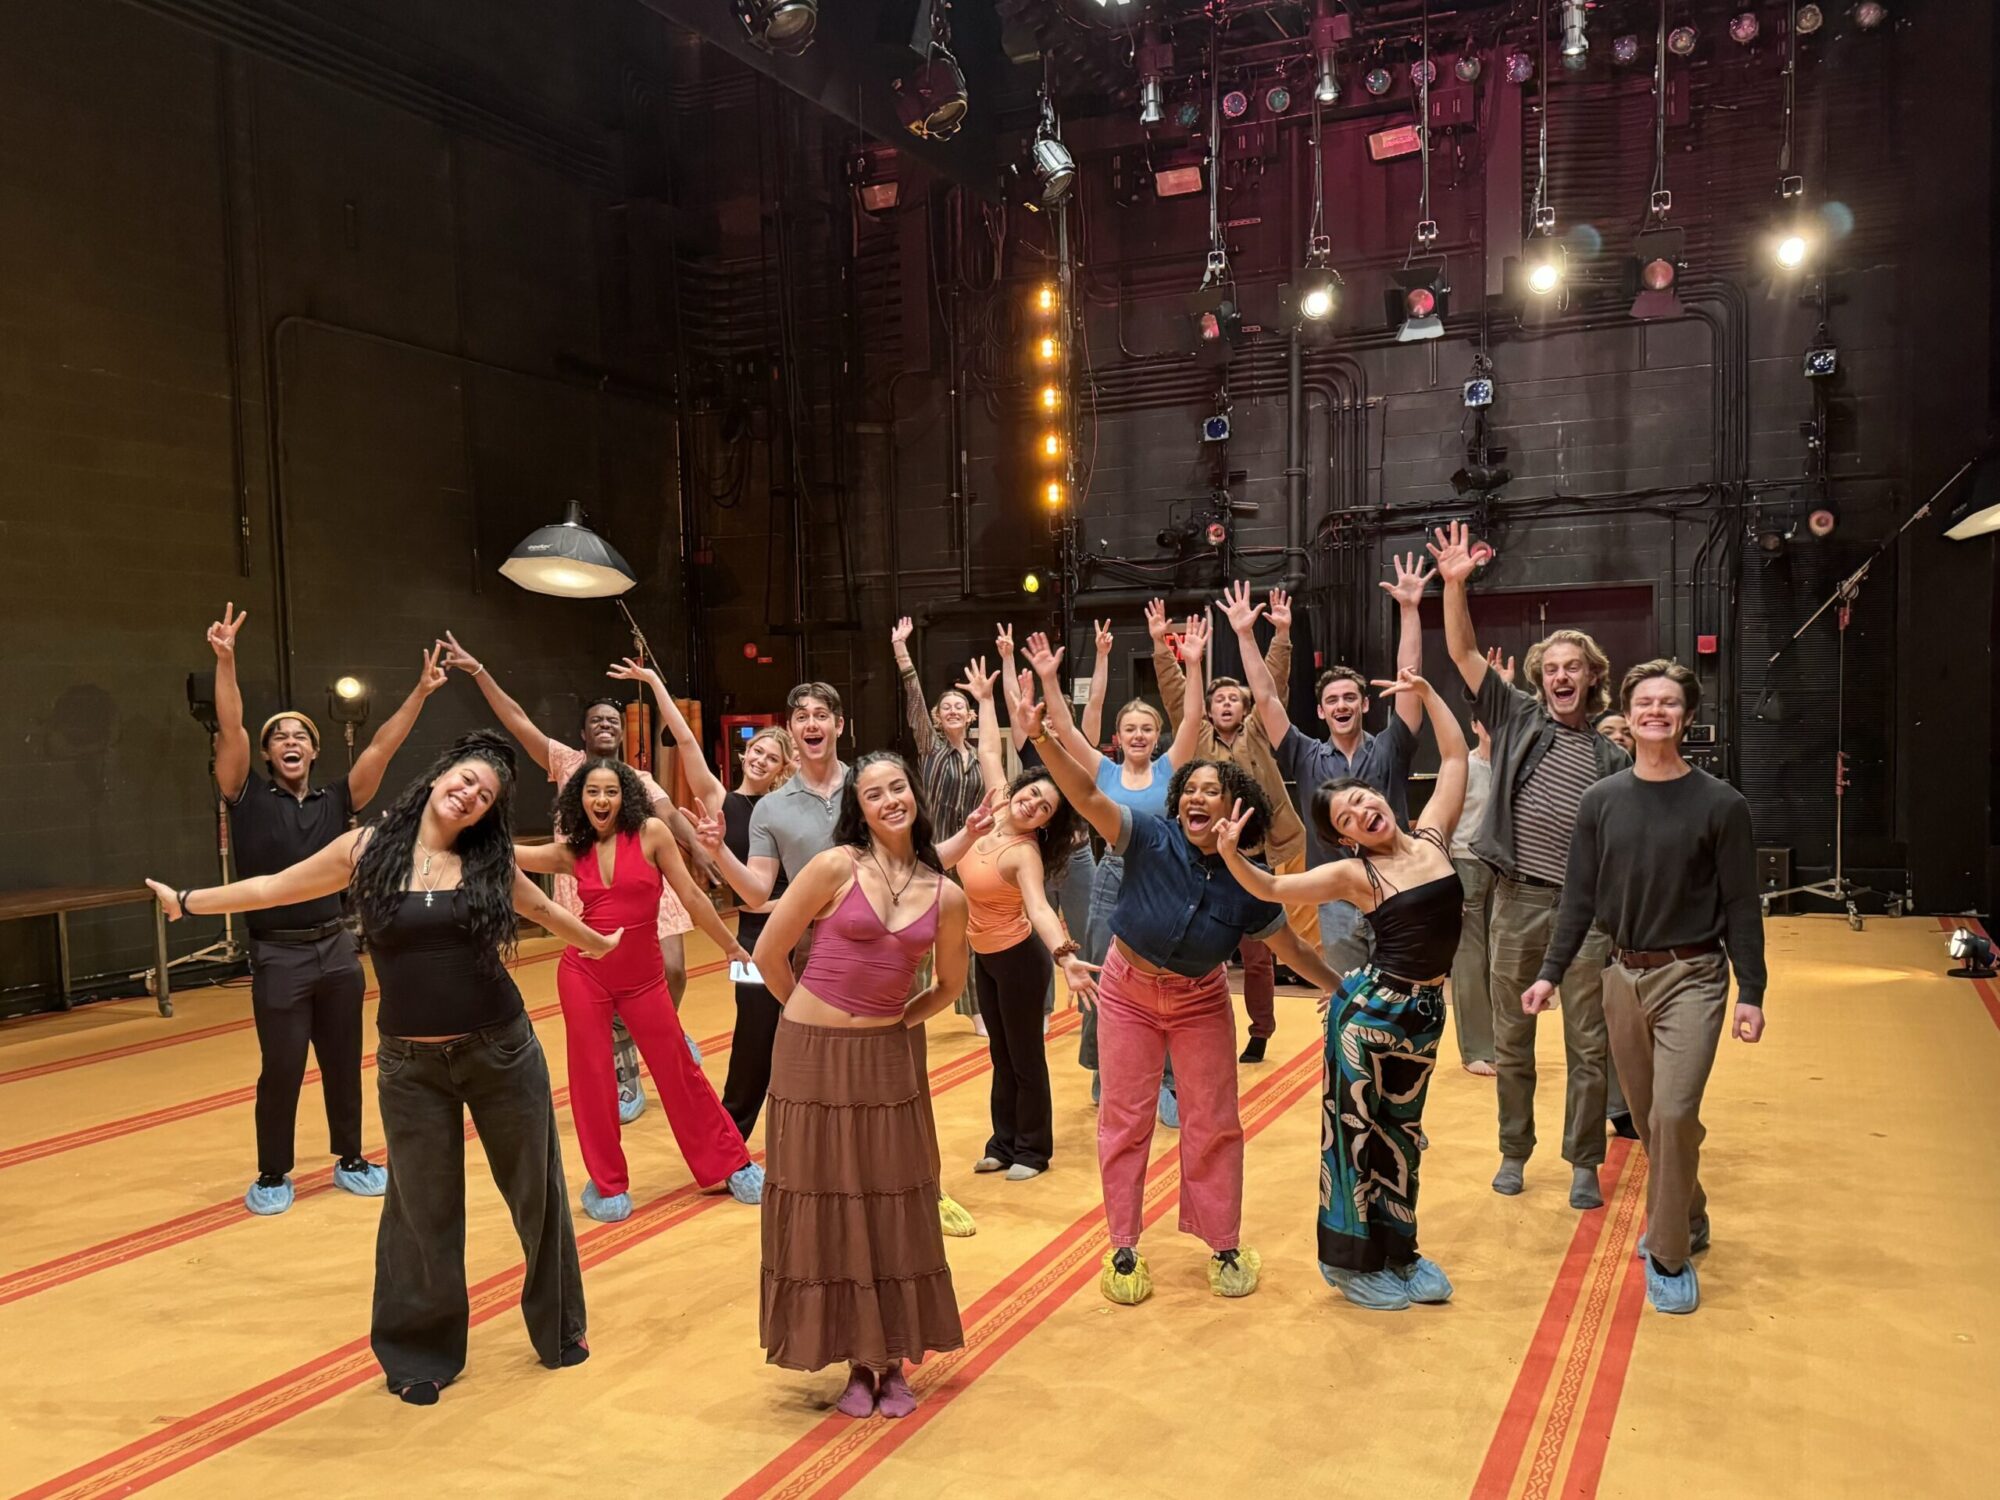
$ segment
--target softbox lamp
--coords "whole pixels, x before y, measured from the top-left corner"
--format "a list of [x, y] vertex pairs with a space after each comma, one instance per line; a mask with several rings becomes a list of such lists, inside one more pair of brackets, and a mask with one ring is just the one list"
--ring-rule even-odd
[[609, 543], [583, 525], [583, 511], [579, 502], [569, 501], [563, 522], [537, 529], [516, 546], [499, 571], [516, 584], [532, 592], [563, 597], [588, 598], [616, 597], [634, 587], [638, 580], [627, 562]]

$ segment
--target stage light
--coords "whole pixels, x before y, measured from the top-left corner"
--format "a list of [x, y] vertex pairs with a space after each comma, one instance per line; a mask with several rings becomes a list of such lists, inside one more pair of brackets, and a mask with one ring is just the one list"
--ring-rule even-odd
[[1352, 35], [1352, 19], [1343, 11], [1337, 13], [1331, 10], [1326, 0], [1321, 0], [1311, 26], [1310, 41], [1316, 63], [1315, 99], [1322, 105], [1337, 105], [1342, 93], [1338, 72], [1338, 46]]
[[[1139, 96], [1141, 124], [1149, 126], [1160, 124], [1164, 118], [1165, 77], [1172, 70], [1174, 53], [1171, 43], [1162, 40], [1156, 27], [1146, 26], [1133, 52], [1134, 66], [1140, 80]], [[1182, 124], [1189, 127], [1195, 122], [1191, 119], [1183, 119]]]
[[1440, 337], [1444, 334], [1442, 319], [1448, 310], [1449, 288], [1443, 263], [1402, 268], [1391, 272], [1391, 286], [1384, 292], [1388, 325], [1395, 329], [1398, 342], [1410, 342]]
[[1149, 126], [1160, 124], [1164, 117], [1164, 93], [1162, 80], [1156, 76], [1142, 78], [1140, 86], [1140, 122]]
[[1054, 385], [1046, 385], [1040, 391], [1040, 406], [1045, 411], [1054, 412], [1060, 409], [1060, 389]]
[[1562, 0], [1561, 23], [1563, 37], [1561, 51], [1567, 67], [1580, 67], [1580, 60], [1587, 57], [1589, 45], [1586, 29], [1586, 0]]
[[1037, 359], [1043, 364], [1052, 363], [1059, 357], [1059, 343], [1053, 336], [1044, 336], [1036, 341], [1035, 350]]
[[1559, 255], [1552, 246], [1543, 250], [1530, 261], [1527, 272], [1526, 283], [1529, 290], [1538, 296], [1549, 296], [1558, 290], [1563, 280], [1563, 269]]
[[582, 505], [568, 501], [563, 522], [534, 530], [515, 547], [499, 572], [528, 591], [551, 595], [586, 598], [615, 597], [637, 585], [636, 575], [615, 548], [583, 525]]
[[327, 697], [328, 713], [331, 720], [343, 726], [343, 736], [351, 753], [357, 728], [368, 721], [370, 713], [370, 698], [365, 684], [353, 675], [341, 675], [329, 686]]
[[1795, 533], [1797, 523], [1789, 518], [1764, 521], [1757, 525], [1755, 538], [1758, 549], [1768, 557], [1774, 559], [1785, 551], [1788, 542]]
[[797, 56], [812, 44], [818, 17], [818, 0], [734, 0], [734, 11], [749, 41], [761, 50], [787, 56]]
[[1454, 75], [1459, 81], [1470, 84], [1477, 81], [1483, 70], [1482, 60], [1476, 53], [1468, 52], [1460, 55], [1454, 64]]
[[742, 655], [747, 660], [755, 661], [758, 656], [760, 648], [755, 641], [745, 641], [741, 648]]
[[335, 680], [332, 686], [332, 691], [340, 700], [352, 701], [361, 698], [365, 692], [365, 688], [359, 679], [351, 675], [343, 675]]
[[1306, 318], [1316, 322], [1323, 321], [1331, 315], [1335, 308], [1337, 299], [1334, 280], [1329, 277], [1307, 285], [1299, 299], [1299, 311]]
[[1289, 89], [1281, 84], [1269, 89], [1265, 96], [1265, 105], [1268, 112], [1275, 115], [1283, 114], [1289, 110], [1292, 100]]
[[1524, 85], [1532, 79], [1535, 71], [1535, 63], [1533, 57], [1525, 51], [1517, 51], [1509, 54], [1506, 64], [1506, 76], [1509, 82], [1518, 85]]
[[1040, 571], [1031, 571], [1024, 575], [1021, 584], [1022, 592], [1029, 595], [1035, 595], [1042, 591], [1043, 579]]
[[1249, 97], [1242, 89], [1233, 89], [1222, 96], [1221, 107], [1224, 116], [1233, 121], [1241, 118], [1247, 113], [1249, 106]]
[[1795, 269], [1803, 265], [1810, 253], [1810, 243], [1806, 236], [1796, 231], [1780, 234], [1773, 245], [1772, 254], [1779, 265], [1786, 269]]
[[1420, 90], [1435, 84], [1436, 72], [1435, 64], [1426, 58], [1410, 65], [1410, 77], [1413, 90]]
[[1200, 121], [1200, 107], [1192, 101], [1185, 101], [1177, 107], [1176, 116], [1177, 124], [1184, 129], [1194, 129]]
[[1698, 43], [1698, 34], [1694, 27], [1682, 25], [1671, 30], [1668, 39], [1668, 50], [1676, 56], [1687, 57], [1694, 52]]
[[1863, 0], [1854, 7], [1853, 15], [1857, 26], [1863, 31], [1872, 31], [1880, 27], [1888, 18], [1888, 7], [1877, 0]]
[[1632, 296], [1631, 315], [1636, 319], [1648, 321], [1679, 317], [1684, 310], [1678, 295], [1678, 280], [1681, 273], [1685, 238], [1684, 231], [1678, 228], [1660, 228], [1641, 233], [1634, 242], [1633, 252], [1626, 262], [1626, 288]]
[[1733, 17], [1728, 25], [1728, 32], [1732, 40], [1740, 45], [1747, 46], [1755, 42], [1760, 34], [1761, 26], [1758, 18], [1754, 12], [1744, 11]]
[[1387, 68], [1377, 67], [1368, 71], [1364, 78], [1364, 86], [1370, 95], [1378, 97], [1385, 95], [1393, 85], [1393, 79]]
[[1837, 527], [1838, 521], [1837, 513], [1830, 508], [1820, 507], [1810, 512], [1807, 519], [1807, 529], [1815, 538], [1824, 538], [1833, 534]]
[[1620, 65], [1629, 65], [1639, 56], [1639, 41], [1637, 35], [1627, 34], [1615, 38], [1612, 45], [1612, 55], [1614, 62]]
[[1824, 23], [1823, 13], [1817, 4], [1806, 4], [1799, 7], [1796, 17], [1796, 30], [1799, 35], [1810, 35], [1820, 30]]
[[1044, 497], [1046, 505], [1052, 509], [1060, 508], [1064, 500], [1064, 486], [1060, 480], [1051, 479], [1046, 484], [1044, 490]]
[[1062, 455], [1062, 443], [1060, 435], [1055, 431], [1051, 430], [1044, 433], [1040, 442], [1040, 451], [1043, 457], [1049, 459], [1059, 459]]
[[957, 134], [969, 110], [969, 98], [963, 73], [952, 54], [942, 44], [933, 43], [928, 59], [906, 77], [896, 79], [892, 86], [899, 118], [909, 132], [923, 139], [948, 140]]
[[1163, 167], [1154, 172], [1154, 186], [1157, 197], [1166, 198], [1191, 195], [1202, 191], [1205, 186], [1202, 167], [1197, 163]]
[[1228, 362], [1234, 344], [1242, 337], [1242, 312], [1225, 285], [1212, 285], [1201, 288], [1189, 296], [1188, 311], [1196, 335], [1196, 354], [1203, 362], [1220, 365]]
[[1949, 977], [1976, 978], [1996, 978], [1994, 945], [1987, 937], [1962, 927], [1955, 930], [1948, 940], [1948, 955], [1959, 961], [1961, 966], [1948, 971]]
[[1058, 289], [1054, 283], [1045, 282], [1038, 287], [1035, 296], [1036, 310], [1044, 314], [1053, 313], [1058, 307]]
[[2000, 466], [1990, 461], [1979, 464], [1973, 481], [1946, 517], [1945, 537], [1955, 541], [1965, 541], [2000, 532]]
[[1041, 182], [1040, 203], [1045, 207], [1053, 207], [1061, 203], [1073, 188], [1076, 175], [1075, 162], [1067, 147], [1053, 135], [1043, 134], [1036, 138], [1032, 150], [1034, 169]]

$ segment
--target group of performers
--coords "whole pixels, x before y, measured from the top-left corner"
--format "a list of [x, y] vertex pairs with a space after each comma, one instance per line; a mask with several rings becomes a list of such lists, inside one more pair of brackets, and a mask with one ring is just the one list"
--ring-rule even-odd
[[[217, 770], [245, 879], [191, 892], [151, 882], [170, 917], [251, 912], [253, 1006], [262, 1053], [253, 1213], [289, 1207], [293, 1130], [307, 1041], [319, 1052], [338, 1185], [385, 1199], [378, 1238], [372, 1340], [390, 1388], [412, 1404], [434, 1403], [466, 1359], [464, 1110], [470, 1115], [527, 1257], [522, 1306], [536, 1354], [551, 1368], [588, 1358], [581, 1277], [547, 1063], [505, 961], [523, 916], [567, 944], [556, 972], [588, 1216], [612, 1222], [632, 1213], [613, 1024], [637, 1043], [697, 1184], [761, 1206], [761, 1337], [768, 1361], [799, 1370], [847, 1366], [841, 1412], [903, 1417], [916, 1408], [905, 1365], [964, 1343], [944, 1238], [974, 1227], [947, 1191], [928, 1085], [925, 1023], [969, 999], [993, 1050], [990, 1132], [971, 1169], [1027, 1183], [1049, 1170], [1057, 1148], [1044, 1030], [1056, 971], [1082, 1011], [1108, 1237], [1099, 1289], [1114, 1304], [1143, 1303], [1154, 1285], [1140, 1248], [1145, 1177], [1156, 1124], [1179, 1128], [1181, 1228], [1207, 1245], [1210, 1288], [1230, 1298], [1256, 1291], [1264, 1260], [1241, 1236], [1244, 1153], [1236, 1068], [1264, 1060], [1277, 963], [1321, 993], [1326, 1032], [1316, 1253], [1322, 1275], [1354, 1307], [1391, 1311], [1449, 1299], [1453, 1283], [1417, 1240], [1424, 1108], [1450, 997], [1467, 1072], [1497, 1078], [1501, 1194], [1523, 1193], [1534, 1145], [1535, 1020], [1560, 991], [1568, 1066], [1564, 1142], [1573, 1207], [1597, 1208], [1607, 1120], [1628, 1115], [1650, 1156], [1647, 1296], [1660, 1312], [1692, 1312], [1710, 1222], [1698, 1174], [1701, 1098], [1725, 1022], [1745, 1042], [1762, 1036], [1763, 945], [1748, 810], [1740, 794], [1680, 758], [1700, 684], [1673, 661], [1647, 661], [1624, 674], [1612, 737], [1608, 661], [1587, 634], [1560, 629], [1513, 666], [1477, 646], [1465, 593], [1475, 563], [1463, 525], [1393, 565], [1400, 629], [1395, 675], [1371, 683], [1392, 710], [1383, 733], [1363, 729], [1369, 681], [1341, 666], [1319, 675], [1320, 740], [1289, 722], [1290, 599], [1232, 584], [1220, 600], [1246, 676], [1208, 680], [1209, 610], [1172, 625], [1158, 600], [1147, 612], [1167, 713], [1136, 699], [1112, 718], [1112, 753], [1098, 748], [1112, 633], [1102, 624], [1084, 727], [1072, 721], [1059, 646], [1006, 631], [934, 705], [925, 703], [900, 622], [892, 641], [922, 748], [916, 766], [887, 750], [839, 760], [846, 724], [836, 688], [808, 681], [790, 692], [786, 721], [743, 746], [739, 786], [726, 789], [654, 669], [629, 660], [609, 673], [651, 690], [691, 791], [685, 808], [621, 759], [622, 723], [608, 699], [585, 709], [582, 752], [546, 736], [449, 633], [426, 653], [417, 686], [341, 782], [312, 786], [318, 728], [295, 709], [271, 716], [259, 736], [269, 778], [252, 771], [233, 656], [243, 617], [230, 608], [208, 634], [217, 659]], [[498, 734], [464, 736], [375, 820], [349, 828], [430, 695], [454, 672], [467, 676], [557, 789], [552, 842], [515, 840], [516, 754]], [[678, 1020], [683, 932], [698, 925], [731, 960], [738, 1019], [722, 1098], [707, 1084]], [[377, 1072], [388, 1170], [360, 1154], [359, 962], [345, 911], [373, 955], [381, 991]], [[1419, 599], [1441, 577], [1449, 657], [1471, 699], [1476, 753], [1446, 697], [1420, 674]], [[1409, 818], [1408, 766], [1426, 720], [1440, 759], [1430, 798]], [[733, 887], [742, 913], [733, 936], [689, 872], [689, 858]], [[1240, 1054], [1226, 965], [1240, 954], [1252, 1027]], [[763, 1165], [743, 1142], [763, 1113]], [[554, 901], [527, 876], [556, 876]]]

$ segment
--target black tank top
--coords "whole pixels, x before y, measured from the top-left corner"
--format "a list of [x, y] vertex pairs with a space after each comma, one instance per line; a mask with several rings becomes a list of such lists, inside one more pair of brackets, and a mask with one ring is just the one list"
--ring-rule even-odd
[[[1463, 886], [1455, 869], [1445, 876], [1384, 895], [1385, 883], [1365, 856], [1362, 863], [1379, 904], [1367, 915], [1376, 939], [1372, 963], [1384, 972], [1406, 980], [1427, 980], [1449, 971], [1458, 948], [1463, 918]], [[1442, 840], [1432, 828], [1418, 828], [1413, 835], [1449, 854]]]
[[[761, 797], [730, 790], [726, 791], [722, 811], [725, 824], [724, 844], [739, 861], [747, 862], [749, 855], [749, 828], [752, 811]], [[747, 950], [753, 949], [767, 922], [767, 914], [744, 911], [739, 914], [738, 941]], [[770, 900], [774, 901], [784, 892], [786, 881], [781, 867]]]
[[468, 930], [461, 891], [435, 892], [435, 901], [427, 906], [424, 892], [404, 892], [396, 916], [385, 926], [366, 932], [381, 989], [378, 1029], [388, 1036], [452, 1036], [511, 1021], [525, 1010], [520, 992], [495, 953], [484, 952]]

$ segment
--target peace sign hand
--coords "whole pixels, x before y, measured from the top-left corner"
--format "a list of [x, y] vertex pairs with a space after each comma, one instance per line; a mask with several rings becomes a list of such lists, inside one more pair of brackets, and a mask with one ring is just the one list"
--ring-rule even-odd
[[219, 662], [233, 663], [237, 635], [247, 616], [247, 611], [235, 612], [232, 601], [226, 604], [223, 618], [207, 627], [206, 638]]
[[448, 670], [440, 663], [446, 649], [444, 642], [436, 642], [429, 650], [422, 653], [422, 666], [416, 692], [426, 698], [445, 684]]
[[1254, 812], [1239, 798], [1233, 802], [1231, 814], [1216, 825], [1218, 853], [1225, 857], [1239, 853], [1240, 840]]
[[1110, 620], [1094, 620], [1094, 641], [1097, 655], [1101, 658], [1108, 656], [1113, 649], [1114, 641]]

